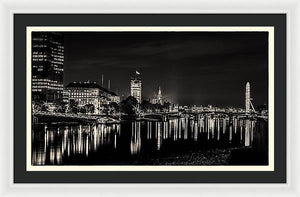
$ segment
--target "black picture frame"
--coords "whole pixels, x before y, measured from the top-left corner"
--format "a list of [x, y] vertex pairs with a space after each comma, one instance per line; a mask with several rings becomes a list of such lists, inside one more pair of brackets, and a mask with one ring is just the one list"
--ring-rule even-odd
[[[14, 14], [14, 179], [14, 183], [286, 183], [286, 72], [286, 14], [23, 14]], [[274, 94], [275, 106], [275, 116], [274, 151], [275, 155], [274, 159], [275, 171], [26, 171], [26, 72], [26, 26], [273, 26], [275, 33], [274, 65], [275, 79], [275, 90]]]

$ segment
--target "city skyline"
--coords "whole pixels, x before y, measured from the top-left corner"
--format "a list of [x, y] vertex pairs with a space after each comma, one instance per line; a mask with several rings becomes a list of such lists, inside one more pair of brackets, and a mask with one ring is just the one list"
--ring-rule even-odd
[[177, 33], [173, 32], [155, 33], [144, 32], [100, 33], [90, 33], [74, 32], [72, 33], [64, 33], [65, 39], [65, 46], [64, 85], [74, 81], [96, 81], [101, 85], [101, 75], [104, 74], [105, 88], [109, 79], [112, 92], [117, 90], [120, 96], [124, 95], [125, 97], [130, 95], [130, 79], [136, 70], [140, 71], [143, 85], [142, 92], [142, 99], [151, 99], [159, 86], [160, 86], [165, 97], [172, 102], [182, 105], [207, 105], [211, 104], [223, 107], [227, 106], [244, 107], [244, 88], [247, 81], [251, 82], [251, 90], [255, 106], [267, 103], [268, 85], [268, 34], [263, 32], [223, 33], [202, 32], [192, 33]]

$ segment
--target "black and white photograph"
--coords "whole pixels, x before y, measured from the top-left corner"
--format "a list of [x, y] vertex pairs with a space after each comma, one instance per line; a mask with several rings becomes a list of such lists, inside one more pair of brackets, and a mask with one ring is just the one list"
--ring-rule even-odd
[[76, 30], [69, 31], [62, 28], [58, 30], [41, 30], [37, 28], [30, 31], [30, 101], [31, 125], [28, 154], [30, 167], [73, 166], [108, 166], [157, 167], [161, 166], [202, 167], [269, 166], [273, 161], [272, 139], [273, 133], [269, 126], [270, 86], [270, 32], [266, 30], [215, 30], [163, 30], [155, 31], [147, 30], [87, 31]]

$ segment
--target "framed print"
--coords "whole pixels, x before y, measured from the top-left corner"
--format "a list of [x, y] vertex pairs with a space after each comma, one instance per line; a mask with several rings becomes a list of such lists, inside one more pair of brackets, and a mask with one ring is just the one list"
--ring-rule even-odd
[[84, 14], [14, 14], [14, 183], [286, 183], [286, 14]]

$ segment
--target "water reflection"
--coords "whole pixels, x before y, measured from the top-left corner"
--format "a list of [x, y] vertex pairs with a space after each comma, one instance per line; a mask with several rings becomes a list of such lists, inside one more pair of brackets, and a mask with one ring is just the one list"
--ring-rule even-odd
[[138, 154], [140, 152], [141, 148], [141, 123], [139, 122], [132, 122], [132, 133], [131, 137], [130, 148], [131, 154]]
[[[253, 120], [236, 117], [221, 117], [209, 115], [199, 115], [194, 117], [173, 118], [166, 121], [141, 121], [127, 122], [120, 124], [112, 124], [108, 125], [102, 124], [81, 125], [69, 126], [54, 126], [46, 125], [37, 127], [33, 130], [32, 141], [32, 159], [33, 165], [61, 165], [69, 163], [74, 163], [74, 158], [79, 158], [78, 162], [84, 163], [84, 158], [89, 159], [97, 158], [97, 161], [103, 157], [114, 160], [125, 157], [127, 155], [131, 155], [136, 157], [141, 155], [154, 156], [157, 151], [167, 151], [171, 152], [178, 149], [186, 142], [196, 147], [213, 145], [217, 147], [220, 146], [226, 147], [231, 146], [252, 146], [254, 140], [256, 139], [254, 131], [260, 129], [256, 127], [257, 120]], [[261, 138], [264, 132], [259, 132]]]

